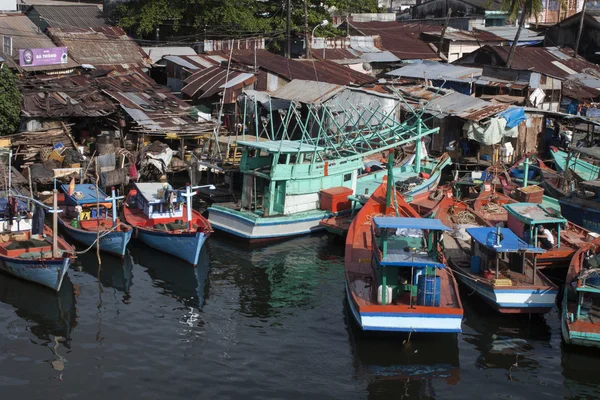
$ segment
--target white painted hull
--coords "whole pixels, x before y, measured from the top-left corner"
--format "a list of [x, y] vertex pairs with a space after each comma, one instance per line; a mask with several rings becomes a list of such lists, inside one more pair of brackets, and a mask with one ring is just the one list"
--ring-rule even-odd
[[208, 209], [209, 213], [209, 221], [214, 228], [247, 240], [265, 240], [283, 238], [308, 234], [325, 229], [319, 225], [320, 221], [334, 215], [326, 210], [321, 213], [311, 213], [303, 217], [297, 213], [292, 216], [288, 216], [269, 218], [257, 218], [253, 220], [244, 216], [243, 213], [232, 210], [225, 210], [222, 208], [214, 208], [212, 207]]
[[558, 290], [555, 288], [540, 289], [523, 287], [518, 287], [492, 288], [480, 282], [465, 277], [460, 273], [455, 274], [458, 280], [472, 291], [481, 297], [495, 308], [501, 312], [510, 313], [549, 312], [554, 306]]
[[409, 332], [455, 333], [461, 333], [462, 315], [429, 313], [425, 314], [405, 313], [396, 312], [392, 313], [361, 313], [352, 298], [347, 284], [346, 287], [347, 298], [353, 317], [363, 330], [368, 331], [386, 331]]

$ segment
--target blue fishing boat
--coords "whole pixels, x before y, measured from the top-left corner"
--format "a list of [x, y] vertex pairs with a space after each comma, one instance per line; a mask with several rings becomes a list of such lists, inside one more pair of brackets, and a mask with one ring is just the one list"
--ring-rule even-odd
[[124, 257], [127, 245], [131, 238], [133, 230], [131, 226], [124, 223], [118, 218], [116, 206], [117, 198], [113, 187], [112, 197], [108, 197], [105, 193], [97, 188], [95, 184], [79, 184], [75, 185], [62, 185], [61, 189], [64, 193], [65, 199], [59, 206], [63, 212], [59, 214], [59, 223], [69, 237], [87, 246], [96, 247], [98, 239], [100, 250], [119, 257]]
[[0, 198], [0, 270], [19, 278], [45, 286], [58, 292], [67, 273], [69, 265], [75, 258], [74, 249], [51, 229], [43, 224], [44, 212], [42, 203], [31, 201], [38, 204], [34, 214], [30, 213], [26, 202], [20, 199], [24, 196], [10, 194], [8, 198]]
[[[529, 245], [508, 228], [490, 227], [475, 227], [465, 229], [471, 239], [470, 246], [452, 246], [458, 243], [445, 233], [444, 240], [444, 247], [451, 267], [455, 270], [458, 281], [465, 285], [469, 291], [477, 295], [496, 310], [502, 313], [547, 313], [553, 308], [558, 289], [537, 267], [537, 254], [545, 253], [543, 249]], [[533, 254], [533, 260], [529, 260], [526, 254]]]
[[561, 319], [561, 330], [564, 341], [568, 344], [590, 347], [600, 347], [600, 327], [597, 322], [600, 315], [600, 239], [581, 248], [572, 259], [565, 283], [562, 302]]
[[164, 183], [135, 183], [135, 189], [130, 191], [125, 204], [124, 212], [125, 220], [136, 229], [137, 238], [148, 246], [179, 258], [195, 266], [198, 264], [200, 251], [205, 241], [212, 231], [210, 223], [198, 212], [192, 209], [191, 198], [195, 193], [188, 184], [185, 191], [181, 191], [166, 189]]

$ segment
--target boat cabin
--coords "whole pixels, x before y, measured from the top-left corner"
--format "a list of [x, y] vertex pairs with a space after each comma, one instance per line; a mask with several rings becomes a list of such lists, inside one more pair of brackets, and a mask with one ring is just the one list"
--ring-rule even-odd
[[568, 290], [567, 296], [573, 297], [573, 291], [575, 291], [577, 298], [577, 308], [570, 313], [569, 317], [571, 323], [578, 321], [588, 322], [595, 325], [600, 315], [600, 253], [586, 255], [582, 262], [582, 269], [576, 280], [574, 280]]
[[76, 184], [72, 195], [69, 195], [69, 184], [64, 184], [60, 187], [65, 196], [65, 203], [67, 206], [67, 217], [75, 211], [75, 207], [79, 206], [83, 209], [79, 215], [80, 219], [83, 220], [99, 218], [108, 218], [108, 210], [112, 207], [112, 203], [106, 201], [108, 195], [93, 184]]
[[[512, 279], [506, 277], [514, 275], [523, 278], [520, 282], [536, 285], [537, 265], [537, 254], [544, 253], [543, 249], [530, 245], [516, 235], [511, 229], [495, 227], [476, 227], [465, 229], [472, 239], [471, 244], [471, 274], [482, 274], [486, 279], [491, 279], [493, 272], [496, 286], [512, 286]], [[533, 274], [528, 273], [526, 253], [533, 253]], [[501, 271], [509, 271], [515, 274], [501, 274]]]
[[[0, 197], [0, 233], [7, 233], [30, 232], [32, 228], [32, 220], [28, 209], [27, 202], [20, 199], [13, 198], [9, 202], [9, 198], [5, 197]], [[6, 196], [6, 192], [2, 192], [2, 195]]]
[[363, 165], [360, 157], [325, 160], [323, 156], [325, 147], [289, 140], [251, 142], [239, 140], [238, 145], [243, 147], [240, 169], [243, 174], [243, 183], [241, 204], [242, 210], [248, 210], [262, 216], [281, 215], [319, 209], [319, 191], [324, 188], [343, 186], [355, 190], [358, 171]]
[[561, 230], [565, 228], [568, 221], [556, 210], [552, 208], [548, 208], [536, 203], [515, 203], [513, 204], [505, 204], [504, 206], [508, 212], [508, 219], [507, 224], [509, 229], [513, 231], [520, 238], [530, 245], [537, 246], [538, 240], [538, 226], [542, 225], [551, 231], [555, 240], [554, 248], [561, 248]]
[[373, 259], [372, 263], [376, 273], [378, 292], [378, 303], [383, 305], [392, 304], [405, 304], [427, 306], [440, 306], [440, 278], [437, 274], [437, 269], [445, 268], [445, 264], [438, 258], [438, 250], [437, 245], [441, 239], [442, 232], [450, 229], [436, 219], [406, 218], [394, 217], [374, 217], [372, 227]]
[[175, 218], [183, 217], [183, 205], [184, 201], [178, 198], [178, 194], [176, 191], [166, 190], [163, 183], [152, 182], [152, 183], [135, 183], [136, 196], [130, 199], [130, 206], [135, 206], [144, 212], [144, 214], [147, 218], [156, 220], [160, 219]]

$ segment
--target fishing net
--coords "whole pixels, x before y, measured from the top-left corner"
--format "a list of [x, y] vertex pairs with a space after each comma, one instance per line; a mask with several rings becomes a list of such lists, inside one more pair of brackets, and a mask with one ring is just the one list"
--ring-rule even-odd
[[411, 177], [401, 181], [396, 181], [395, 186], [396, 186], [396, 190], [402, 193], [406, 192], [424, 182], [424, 179], [419, 177]]

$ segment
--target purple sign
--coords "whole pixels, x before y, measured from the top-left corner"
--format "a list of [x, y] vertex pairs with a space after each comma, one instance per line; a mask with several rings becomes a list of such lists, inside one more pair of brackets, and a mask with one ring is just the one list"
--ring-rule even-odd
[[47, 65], [66, 64], [68, 61], [68, 54], [67, 47], [56, 47], [54, 48], [36, 48], [19, 50], [20, 66], [25, 67], [42, 66]]

